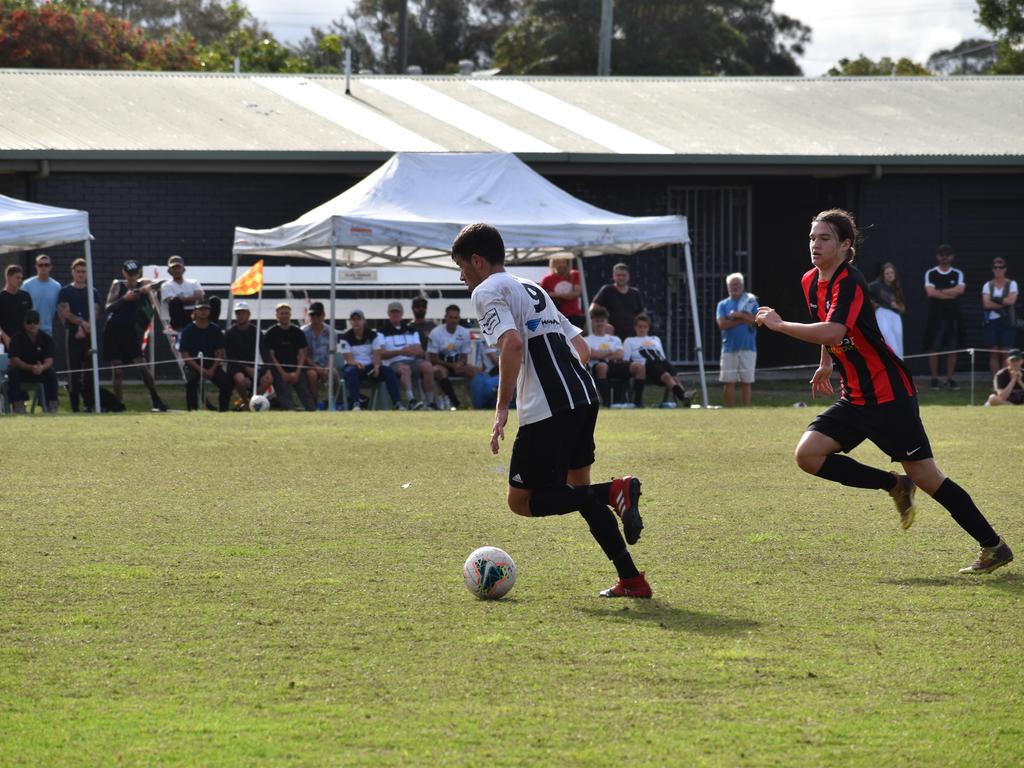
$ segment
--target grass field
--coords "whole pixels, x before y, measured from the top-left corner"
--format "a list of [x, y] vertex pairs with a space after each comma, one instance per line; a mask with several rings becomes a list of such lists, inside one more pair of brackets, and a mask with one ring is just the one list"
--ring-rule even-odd
[[[955, 570], [974, 559], [975, 545], [934, 501], [922, 497], [917, 524], [904, 533], [885, 494], [841, 488], [798, 473], [790, 451], [813, 411], [783, 407], [740, 411], [609, 411], [600, 416], [595, 480], [632, 470], [644, 479], [645, 534], [633, 553], [656, 590], [653, 601], [612, 601], [596, 596], [615, 576], [579, 516], [524, 520], [503, 509], [509, 442], [497, 458], [488, 452], [489, 413], [183, 414], [1, 419], [3, 492], [0, 498], [0, 765], [172, 765], [831, 766], [1024, 765], [1024, 666], [1021, 662], [1024, 580], [1019, 562], [989, 577], [960, 577]], [[969, 489], [1001, 533], [1024, 554], [1019, 411], [927, 405], [922, 411], [942, 467]], [[507, 599], [492, 604], [473, 599], [462, 586], [461, 562], [484, 543], [504, 547], [517, 560], [519, 581]], [[857, 456], [881, 464], [875, 448], [861, 447]]]

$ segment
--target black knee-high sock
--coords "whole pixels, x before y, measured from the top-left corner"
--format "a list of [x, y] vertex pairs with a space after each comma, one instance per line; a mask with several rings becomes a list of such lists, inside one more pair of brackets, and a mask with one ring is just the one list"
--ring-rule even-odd
[[606, 407], [610, 407], [611, 403], [611, 382], [607, 379], [596, 379], [595, 381], [602, 403]]
[[574, 487], [567, 485], [561, 487], [544, 489], [533, 493], [530, 500], [530, 509], [532, 517], [540, 517], [566, 514], [580, 511], [591, 501], [596, 501], [602, 504], [606, 504], [612, 483], [600, 483], [587, 486]]
[[634, 391], [634, 404], [640, 407], [643, 403], [643, 394], [645, 382], [639, 379], [634, 379], [633, 383]]
[[443, 392], [451, 401], [452, 405], [458, 407], [459, 401], [456, 395], [455, 395], [453, 386], [451, 382], [448, 378], [441, 378], [438, 382]]
[[598, 543], [606, 555], [613, 563], [620, 578], [630, 578], [639, 574], [620, 531], [616, 517], [607, 506], [597, 500], [591, 500], [579, 511], [586, 521], [594, 538]]
[[675, 397], [680, 400], [684, 400], [686, 396], [685, 389], [679, 384], [674, 385], [672, 390]]
[[945, 508], [957, 523], [983, 547], [992, 547], [998, 544], [999, 537], [975, 504], [969, 494], [950, 478], [946, 478], [932, 497]]
[[891, 473], [862, 464], [848, 457], [833, 453], [828, 456], [817, 473], [818, 477], [852, 487], [871, 489], [891, 490], [896, 484], [896, 477]]

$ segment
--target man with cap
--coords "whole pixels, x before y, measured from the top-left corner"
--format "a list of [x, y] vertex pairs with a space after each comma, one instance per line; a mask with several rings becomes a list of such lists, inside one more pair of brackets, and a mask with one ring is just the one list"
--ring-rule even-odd
[[395, 301], [388, 304], [388, 320], [381, 332], [383, 339], [382, 359], [398, 376], [407, 399], [409, 410], [418, 410], [424, 408], [424, 403], [414, 397], [414, 379], [419, 379], [426, 401], [433, 410], [438, 408], [433, 396], [433, 371], [432, 366], [425, 356], [424, 348], [421, 344], [419, 334], [411, 324], [403, 320], [403, 308], [401, 302]]
[[397, 378], [394, 371], [389, 366], [382, 366], [383, 337], [375, 331], [367, 328], [365, 322], [365, 315], [361, 309], [354, 309], [349, 316], [349, 328], [340, 337], [339, 343], [345, 364], [343, 374], [348, 396], [348, 409], [353, 410], [360, 410], [360, 382], [366, 380], [383, 381], [387, 388], [395, 410], [405, 410], [400, 400]]
[[275, 309], [277, 323], [264, 333], [262, 345], [265, 359], [271, 371], [274, 390], [279, 406], [284, 410], [293, 410], [295, 406], [292, 396], [292, 388], [296, 391], [305, 410], [310, 411], [315, 410], [315, 402], [309, 390], [303, 371], [308, 362], [308, 349], [305, 335], [300, 328], [291, 324], [291, 306], [287, 303], [279, 303]]
[[[251, 311], [247, 302], [239, 301], [234, 304], [235, 323], [225, 332], [224, 342], [227, 361], [227, 373], [241, 398], [243, 410], [248, 408], [248, 402], [252, 393], [253, 379], [256, 373], [257, 330], [255, 325], [251, 323]], [[262, 394], [270, 387], [272, 378], [269, 367], [261, 365], [257, 393]]]
[[123, 366], [129, 363], [136, 364], [144, 384], [149, 392], [153, 411], [165, 412], [167, 408], [157, 392], [153, 378], [143, 356], [137, 321], [140, 310], [149, 300], [154, 284], [141, 277], [142, 268], [135, 259], [129, 259], [123, 263], [122, 271], [124, 279], [113, 281], [107, 296], [106, 305], [107, 318], [103, 336], [103, 356], [114, 366], [112, 370], [112, 383], [118, 401], [123, 405]]
[[305, 370], [307, 386], [315, 400], [318, 394], [320, 384], [328, 385], [329, 371], [334, 345], [334, 329], [325, 324], [325, 309], [322, 302], [314, 301], [308, 308], [309, 323], [305, 325], [301, 329], [306, 338], [307, 344], [308, 366]]
[[[205, 298], [204, 289], [198, 281], [184, 278], [185, 264], [181, 255], [173, 255], [168, 259], [167, 268], [170, 278], [160, 289], [161, 301], [167, 308], [171, 328], [179, 333], [189, 323], [191, 307]], [[219, 317], [220, 297], [210, 297], [210, 319], [216, 321]]]
[[22, 330], [12, 337], [9, 357], [8, 382], [11, 403], [15, 413], [24, 413], [27, 395], [22, 388], [23, 384], [43, 384], [48, 412], [54, 414], [58, 411], [58, 383], [54, 368], [55, 351], [52, 337], [40, 328], [41, 322], [40, 313], [33, 308], [25, 313]]
[[217, 387], [219, 391], [217, 411], [224, 412], [229, 409], [233, 381], [221, 367], [225, 357], [224, 333], [218, 325], [210, 322], [210, 303], [205, 299], [200, 299], [193, 310], [193, 321], [182, 330], [178, 343], [178, 349], [185, 365], [186, 387], [186, 404], [189, 411], [200, 409], [204, 404], [199, 404], [199, 391], [200, 381], [205, 379]]
[[1007, 366], [996, 373], [993, 380], [993, 393], [989, 395], [985, 405], [989, 406], [1006, 405], [1019, 405], [1024, 404], [1024, 372], [1022, 372], [1022, 363], [1024, 363], [1024, 355], [1020, 349], [1013, 349], [1008, 352], [1007, 361]]

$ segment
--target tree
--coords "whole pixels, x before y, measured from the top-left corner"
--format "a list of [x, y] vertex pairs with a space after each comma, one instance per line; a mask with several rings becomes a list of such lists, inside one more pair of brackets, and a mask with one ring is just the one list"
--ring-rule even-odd
[[[612, 71], [621, 75], [800, 74], [796, 59], [810, 38], [810, 29], [798, 21], [773, 11], [773, 0], [715, 0], [707, 3], [696, 0], [635, 0], [615, 6], [612, 58]], [[504, 33], [495, 45], [495, 64], [507, 72], [519, 74], [591, 74], [596, 71], [601, 4], [587, 0], [531, 0], [520, 20]]]
[[938, 50], [929, 57], [926, 64], [927, 68], [933, 72], [945, 75], [980, 75], [988, 73], [995, 63], [997, 54], [997, 46], [994, 41], [976, 38], [971, 38], [963, 41], [952, 48]]
[[889, 57], [884, 57], [876, 62], [862, 54], [859, 58], [853, 60], [846, 58], [840, 59], [837, 65], [830, 68], [827, 74], [831, 76], [917, 76], [934, 74], [924, 66], [904, 57], [895, 62]]
[[978, 22], [991, 31], [996, 41], [996, 59], [990, 70], [991, 74], [1024, 74], [1024, 0], [978, 0]]
[[51, 2], [38, 5], [27, 0], [0, 0], [0, 67], [17, 67], [85, 69], [101, 69], [190, 70], [198, 67], [195, 42], [183, 36], [166, 36], [161, 39], [151, 39], [129, 22], [91, 8], [81, 8], [82, 4]]

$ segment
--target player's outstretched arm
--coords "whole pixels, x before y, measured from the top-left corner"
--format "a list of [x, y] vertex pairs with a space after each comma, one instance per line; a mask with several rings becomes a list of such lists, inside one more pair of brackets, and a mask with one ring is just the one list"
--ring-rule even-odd
[[809, 343], [827, 345], [835, 345], [840, 343], [846, 334], [846, 328], [843, 324], [834, 322], [800, 323], [784, 321], [778, 313], [771, 307], [763, 306], [758, 309], [756, 320], [758, 325]]

